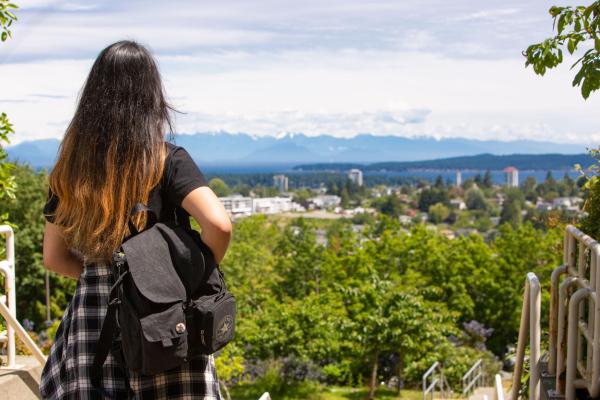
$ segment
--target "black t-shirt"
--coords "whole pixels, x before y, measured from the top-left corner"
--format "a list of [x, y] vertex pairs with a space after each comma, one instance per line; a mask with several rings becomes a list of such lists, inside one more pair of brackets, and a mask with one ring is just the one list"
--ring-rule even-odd
[[[154, 211], [158, 217], [159, 221], [171, 221], [175, 219], [181, 223], [185, 224], [189, 223], [189, 214], [181, 207], [181, 203], [186, 196], [192, 191], [198, 187], [207, 186], [207, 181], [202, 173], [187, 151], [183, 148], [170, 143], [166, 143], [168, 151], [165, 161], [164, 169], [162, 178], [159, 184], [150, 193], [148, 203], [148, 207]], [[49, 222], [54, 222], [54, 216], [59, 200], [51, 191], [49, 191], [48, 200], [44, 207], [44, 215]]]

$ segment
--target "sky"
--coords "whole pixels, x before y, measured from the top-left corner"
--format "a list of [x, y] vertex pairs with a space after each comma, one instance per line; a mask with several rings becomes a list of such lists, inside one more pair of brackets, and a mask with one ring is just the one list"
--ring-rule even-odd
[[122, 39], [133, 39], [147, 46], [156, 55], [169, 101], [180, 113], [175, 116], [177, 133], [216, 132], [243, 132], [255, 135], [279, 135], [286, 132], [300, 132], [310, 135], [327, 134], [346, 137], [364, 133], [380, 135], [451, 137], [506, 140], [527, 139], [595, 146], [600, 139], [600, 93], [585, 101], [571, 84], [570, 60], [541, 78], [525, 67], [521, 52], [529, 45], [552, 35], [552, 20], [547, 11], [551, 5], [570, 3], [544, 0], [451, 0], [276, 0], [167, 1], [15, 0], [20, 6], [13, 29], [13, 39], [0, 44], [0, 110], [8, 113], [16, 131], [12, 143], [43, 138], [61, 138], [75, 110], [79, 93], [95, 57], [105, 46]]

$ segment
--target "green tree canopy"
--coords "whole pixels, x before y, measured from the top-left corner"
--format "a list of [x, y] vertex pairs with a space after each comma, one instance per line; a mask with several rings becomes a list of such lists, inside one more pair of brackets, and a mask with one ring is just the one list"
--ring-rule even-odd
[[440, 203], [433, 204], [435, 205], [430, 206], [428, 211], [429, 221], [436, 224], [444, 222], [448, 218], [450, 214], [450, 210], [444, 204]]
[[[7, 198], [14, 198], [15, 190], [16, 189], [15, 180], [12, 173], [15, 166], [7, 161], [8, 156], [4, 148], [9, 142], [9, 136], [14, 133], [13, 127], [7, 116], [3, 111], [0, 115], [0, 200]], [[12, 34], [10, 29], [13, 23], [17, 18], [13, 11], [19, 7], [7, 0], [0, 0], [0, 38], [2, 42], [6, 41]], [[0, 213], [0, 224], [8, 219], [8, 215]]]
[[531, 66], [536, 74], [544, 75], [548, 69], [555, 68], [563, 62], [563, 49], [572, 55], [582, 48], [587, 50], [574, 62], [572, 68], [577, 70], [571, 85], [580, 87], [583, 98], [587, 99], [592, 92], [600, 89], [600, 1], [596, 1], [587, 6], [567, 6], [563, 7], [553, 6], [548, 10], [554, 21], [554, 27], [556, 31], [556, 35], [545, 39], [541, 42], [530, 45], [523, 53], [526, 58], [526, 66]]
[[475, 188], [470, 188], [466, 193], [466, 200], [465, 202], [468, 209], [475, 210], [482, 210], [484, 211], [488, 209], [488, 204], [485, 197], [484, 193], [480, 190]]
[[230, 195], [231, 191], [229, 187], [222, 179], [218, 178], [214, 178], [209, 181], [209, 187], [214, 191], [216, 195], [220, 197], [224, 197]]

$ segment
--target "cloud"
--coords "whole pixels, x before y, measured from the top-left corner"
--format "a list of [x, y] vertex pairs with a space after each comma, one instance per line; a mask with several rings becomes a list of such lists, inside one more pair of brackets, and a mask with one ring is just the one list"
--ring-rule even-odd
[[[440, 0], [380, 0], [376, 1], [346, 0], [287, 2], [264, 0], [250, 2], [242, 0], [202, 3], [192, 0], [182, 0], [172, 7], [148, 7], [148, 2], [139, 0], [117, 1], [32, 0], [19, 9], [19, 23], [14, 26], [15, 40], [4, 44], [2, 62], [29, 61], [39, 59], [87, 58], [112, 41], [133, 37], [147, 43], [160, 54], [183, 55], [217, 51], [285, 52], [294, 50], [323, 48], [335, 51], [346, 48], [361, 49], [420, 50], [450, 57], [505, 57], [516, 54], [529, 42], [550, 33], [551, 23], [547, 17], [532, 20], [531, 16], [545, 15], [548, 7], [543, 0], [524, 2], [517, 0], [489, 0], [483, 3], [466, 0], [447, 2]], [[468, 44], [468, 52], [462, 52], [460, 44]], [[480, 53], [473, 49], [486, 49]]]
[[149, 45], [159, 61], [167, 92], [175, 107], [187, 113], [177, 118], [179, 131], [217, 130], [242, 131], [260, 135], [299, 130], [308, 134], [328, 133], [343, 136], [365, 132], [414, 136], [490, 138], [526, 138], [587, 143], [598, 139], [600, 99], [594, 97], [585, 103], [570, 85], [573, 73], [564, 67], [540, 78], [524, 68], [520, 50], [552, 33], [547, 1], [489, 0], [485, 2], [429, 0], [344, 0], [288, 2], [273, 0], [210, 2], [180, 0], [175, 7], [149, 7], [147, 1], [33, 0], [24, 3], [14, 28], [14, 39], [0, 45], [0, 77], [11, 77], [3, 81], [2, 110], [8, 112], [18, 131], [14, 141], [46, 137], [60, 137], [75, 110], [77, 95], [99, 50], [114, 41], [128, 37]]
[[456, 18], [456, 21], [468, 21], [490, 19], [505, 19], [502, 17], [511, 16], [516, 14], [521, 10], [517, 8], [503, 8], [501, 9], [490, 9], [473, 12], [467, 14]]
[[260, 113], [208, 113], [198, 112], [177, 115], [177, 126], [180, 131], [189, 133], [222, 131], [235, 132], [243, 132], [255, 135], [274, 135], [284, 132], [301, 132], [309, 136], [328, 134], [336, 136], [353, 136], [360, 132], [383, 134], [397, 133], [401, 127], [410, 124], [424, 123], [430, 110], [412, 109], [414, 110], [378, 110], [367, 112], [353, 113], [331, 112], [305, 112], [298, 110], [290, 110]]
[[51, 94], [41, 93], [33, 93], [28, 95], [31, 96], [29, 97], [48, 99], [68, 99], [69, 97], [70, 96], [62, 95]]

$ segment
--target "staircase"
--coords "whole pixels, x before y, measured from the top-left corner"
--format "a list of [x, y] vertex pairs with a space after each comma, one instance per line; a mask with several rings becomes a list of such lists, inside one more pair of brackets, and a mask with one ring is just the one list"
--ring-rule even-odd
[[[42, 367], [35, 357], [31, 356], [16, 356], [16, 363], [15, 368], [0, 367], [0, 399], [5, 400], [22, 400], [39, 399], [39, 385]], [[5, 357], [3, 362], [6, 363]]]
[[[0, 332], [0, 349], [5, 347], [7, 356], [0, 359], [0, 400], [26, 400], [39, 398], [39, 384], [42, 368], [46, 360], [46, 357], [19, 322], [16, 316], [16, 301], [14, 235], [12, 229], [5, 225], [0, 225], [0, 236], [6, 236], [6, 259], [0, 260], [0, 274], [5, 276], [4, 292], [0, 294], [0, 316], [3, 320], [6, 330]], [[16, 339], [17, 335], [33, 356], [16, 356]]]
[[495, 391], [494, 387], [479, 387], [470, 395], [468, 399], [471, 400], [493, 400]]

